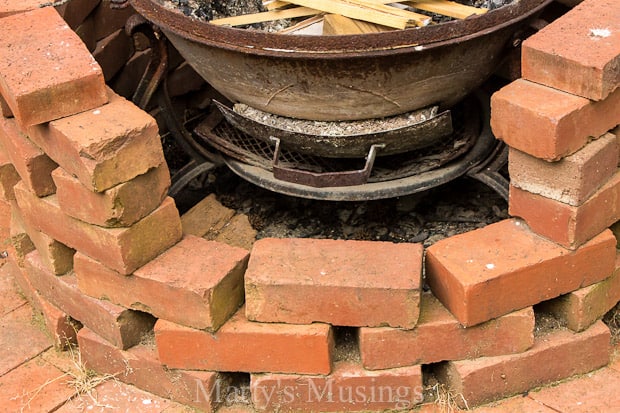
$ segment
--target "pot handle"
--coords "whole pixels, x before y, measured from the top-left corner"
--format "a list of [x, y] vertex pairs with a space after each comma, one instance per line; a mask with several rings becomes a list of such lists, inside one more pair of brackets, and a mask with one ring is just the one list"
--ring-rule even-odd
[[302, 185], [320, 188], [325, 187], [340, 187], [361, 185], [366, 183], [370, 175], [376, 156], [378, 150], [385, 147], [385, 144], [373, 144], [370, 148], [364, 168], [360, 170], [332, 172], [319, 173], [294, 169], [285, 167], [279, 165], [279, 159], [281, 148], [281, 142], [279, 138], [273, 137], [269, 139], [275, 142], [275, 149], [273, 159], [273, 174], [275, 178], [284, 181]]

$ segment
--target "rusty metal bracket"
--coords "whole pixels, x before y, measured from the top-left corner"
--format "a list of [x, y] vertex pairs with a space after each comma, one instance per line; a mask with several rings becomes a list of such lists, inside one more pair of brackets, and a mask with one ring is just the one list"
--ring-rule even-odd
[[385, 147], [385, 144], [373, 144], [369, 150], [364, 168], [360, 170], [332, 172], [324, 172], [320, 173], [290, 168], [283, 167], [279, 165], [279, 160], [281, 148], [281, 142], [279, 138], [270, 137], [270, 139], [275, 142], [275, 149], [273, 159], [273, 176], [277, 179], [288, 182], [317, 188], [332, 187], [340, 187], [366, 184], [371, 173], [378, 150]]

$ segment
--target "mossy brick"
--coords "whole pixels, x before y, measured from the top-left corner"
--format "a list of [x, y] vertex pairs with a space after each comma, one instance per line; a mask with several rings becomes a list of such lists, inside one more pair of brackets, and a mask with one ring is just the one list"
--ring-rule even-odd
[[509, 163], [510, 181], [513, 186], [564, 203], [574, 206], [580, 206], [616, 172], [620, 156], [619, 146], [617, 138], [612, 133], [607, 133], [600, 137], [590, 142], [577, 152], [556, 162], [548, 162], [531, 156], [512, 148], [509, 153]]
[[95, 109], [54, 121], [44, 125], [39, 125], [29, 128], [29, 137], [67, 172], [77, 177], [86, 187], [97, 192], [101, 192], [134, 178], [161, 164], [165, 161], [156, 123], [153, 118], [129, 101], [109, 90], [110, 102]]
[[534, 342], [534, 313], [531, 307], [513, 312], [472, 327], [464, 328], [430, 292], [422, 294], [420, 319], [415, 329], [407, 330], [386, 327], [376, 328], [360, 328], [358, 334], [361, 357], [364, 368], [373, 370], [399, 367], [418, 364], [428, 364], [448, 360], [458, 360], [523, 352], [530, 348]]
[[104, 298], [123, 306], [148, 312], [156, 316], [185, 326], [212, 331], [216, 330], [236, 312], [243, 302], [243, 276], [247, 264], [248, 252], [242, 249], [192, 236], [186, 236], [183, 240], [137, 270], [131, 275], [126, 276], [110, 269], [100, 263], [81, 254], [75, 256], [75, 269], [80, 290], [89, 295], [98, 298]]
[[590, 326], [600, 319], [620, 301], [620, 258], [616, 259], [616, 268], [613, 274], [605, 280], [574, 291], [549, 301], [541, 303], [536, 310], [550, 313], [560, 320], [570, 329], [577, 332], [582, 331]]
[[531, 306], [603, 280], [612, 274], [615, 267], [616, 241], [611, 231], [607, 230], [573, 252], [535, 234], [519, 220], [509, 219], [482, 228], [442, 240], [429, 247], [426, 256], [426, 280], [437, 297], [464, 326], [472, 326], [525, 307]]
[[258, 323], [247, 320], [243, 307], [215, 333], [189, 328], [161, 319], [155, 324], [155, 338], [160, 361], [169, 368], [202, 370], [228, 372], [272, 372], [306, 374], [329, 374], [332, 366], [332, 356], [334, 349], [334, 341], [331, 328], [328, 324], [316, 323], [309, 325], [299, 325], [279, 323]]
[[509, 213], [526, 221], [530, 228], [537, 233], [567, 248], [576, 249], [620, 219], [620, 170], [617, 170], [612, 178], [610, 179], [581, 205], [573, 206], [511, 186], [509, 196]]
[[603, 100], [620, 85], [620, 11], [620, 3], [616, 0], [587, 0], [524, 41], [522, 48], [522, 74], [525, 79], [592, 100]]
[[20, 175], [16, 171], [5, 150], [0, 142], [0, 200], [7, 202], [11, 201], [15, 199], [13, 188], [21, 179]]
[[26, 186], [38, 196], [45, 196], [54, 193], [56, 189], [53, 181], [51, 177], [51, 172], [58, 166], [44, 152], [25, 135], [20, 131], [14, 119], [10, 118], [0, 118], [0, 143], [7, 157]]
[[129, 227], [123, 228], [105, 228], [80, 221], [65, 214], [58, 205], [55, 195], [38, 199], [20, 184], [15, 187], [17, 201], [25, 220], [36, 229], [65, 244], [99, 261], [122, 274], [129, 274], [149, 261], [173, 245], [181, 239], [181, 229], [180, 218], [174, 202], [171, 198], [166, 198], [160, 207], [146, 217]]
[[326, 376], [283, 374], [252, 374], [250, 384], [253, 405], [258, 411], [267, 412], [314, 411], [318, 412], [337, 411], [341, 412], [356, 411], [395, 411], [404, 410], [409, 411], [424, 400], [422, 380], [422, 373], [420, 365], [377, 371], [364, 370], [360, 365], [349, 361], [336, 362], [333, 373]]
[[29, 126], [46, 122], [98, 107], [107, 101], [104, 78], [101, 69], [79, 38], [70, 28], [54, 8], [46, 7], [4, 17], [0, 26], [0, 91], [23, 131]]
[[157, 167], [153, 168], [129, 181], [117, 185], [103, 192], [95, 192], [85, 186], [77, 179], [59, 167], [51, 174], [56, 186], [56, 194], [59, 205], [63, 212], [70, 216], [88, 223], [106, 227], [128, 227], [146, 216], [160, 206], [167, 194], [170, 183], [170, 175], [167, 165], [163, 163]]
[[279, 322], [303, 324], [315, 322], [323, 322], [341, 326], [364, 326], [373, 327], [384, 326], [413, 328], [418, 321], [423, 249], [422, 244], [397, 244], [385, 242], [315, 239], [267, 239], [256, 241], [252, 250], [245, 278], [246, 298], [246, 314], [249, 320], [265, 322]]
[[517, 354], [443, 363], [434, 371], [439, 381], [447, 385], [449, 391], [463, 396], [455, 399], [460, 407], [473, 407], [519, 393], [526, 392], [533, 388], [579, 374], [590, 372], [606, 365], [610, 358], [610, 330], [600, 321], [582, 333], [575, 333], [568, 330], [553, 331], [537, 338], [535, 345], [528, 351]]
[[116, 347], [89, 329], [84, 328], [79, 331], [78, 337], [81, 359], [86, 368], [95, 371], [101, 375], [113, 375], [118, 380], [154, 394], [198, 409], [203, 412], [214, 412], [224, 400], [229, 381], [225, 375], [215, 372], [184, 370], [170, 370], [163, 366], [159, 360], [154, 343], [140, 343], [133, 347], [124, 351]]
[[105, 301], [95, 299], [80, 292], [77, 286], [77, 281], [74, 274], [69, 274], [58, 277], [48, 270], [41, 262], [38, 252], [34, 251], [27, 255], [24, 261], [26, 270], [30, 281], [35, 288], [44, 298], [70, 316], [120, 348], [125, 349], [139, 343], [143, 335], [152, 329], [155, 320], [151, 315], [124, 308]]
[[592, 137], [599, 137], [617, 125], [620, 118], [620, 88], [608, 96], [605, 100], [596, 102], [545, 86], [534, 83], [520, 78], [500, 90], [491, 97], [491, 126], [496, 137], [512, 147], [535, 157], [551, 161], [558, 160], [578, 151], [590, 141]]

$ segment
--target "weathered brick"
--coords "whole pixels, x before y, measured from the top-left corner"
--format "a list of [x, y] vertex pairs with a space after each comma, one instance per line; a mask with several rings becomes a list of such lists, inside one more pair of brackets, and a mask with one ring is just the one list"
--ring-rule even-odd
[[12, 111], [0, 93], [0, 116], [2, 116], [8, 118], [13, 117]]
[[188, 328], [162, 319], [158, 320], [155, 326], [155, 337], [160, 361], [169, 368], [238, 372], [271, 372], [309, 374], [328, 374], [331, 370], [331, 362], [334, 343], [331, 329], [329, 325], [317, 323], [310, 325], [297, 325], [277, 323], [259, 323], [248, 321], [245, 316], [243, 307], [215, 333]]
[[84, 185], [95, 191], [100, 192], [132, 179], [164, 163], [163, 151], [154, 119], [135, 105], [110, 91], [110, 103], [90, 111], [30, 128], [29, 135], [33, 141], [43, 149], [45, 153], [69, 173], [76, 176]]
[[610, 231], [606, 231], [575, 251], [568, 250], [531, 232], [521, 221], [509, 219], [469, 232], [441, 240], [427, 249], [426, 262], [426, 278], [433, 292], [439, 299], [464, 326], [472, 326], [518, 309], [530, 306], [602, 280], [610, 276], [615, 269], [615, 239]]
[[499, 90], [491, 98], [492, 111], [491, 124], [496, 137], [512, 147], [535, 157], [547, 160], [558, 160], [577, 151], [585, 145], [591, 137], [598, 137], [616, 126], [620, 117], [620, 89], [618, 89], [604, 100], [599, 102], [592, 102], [587, 99], [521, 79]]
[[534, 342], [534, 313], [531, 307], [508, 314], [470, 328], [464, 328], [432, 294], [426, 292], [422, 297], [420, 318], [418, 324], [414, 329], [408, 330], [389, 328], [360, 328], [359, 333], [359, 343], [362, 362], [365, 368], [375, 370], [418, 364], [428, 364], [448, 360], [457, 360], [522, 352], [531, 347]]
[[[608, 364], [610, 355], [610, 331], [601, 321], [582, 333], [575, 333], [565, 330], [551, 332], [537, 339], [533, 348], [523, 353], [517, 354], [443, 363], [435, 372], [441, 381], [447, 384], [452, 392], [462, 395], [468, 406], [471, 407], [518, 393], [527, 391], [538, 386], [594, 370]], [[455, 398], [460, 407], [464, 407], [463, 399]]]
[[51, 271], [57, 275], [65, 274], [73, 268], [73, 258], [75, 250], [57, 241], [46, 234], [35, 229], [25, 221], [24, 227], [29, 238], [39, 253], [42, 263]]
[[13, 260], [9, 260], [3, 267], [10, 271], [18, 286], [20, 291], [27, 299], [32, 306], [34, 310], [41, 314], [45, 323], [45, 327], [52, 340], [55, 347], [60, 350], [65, 350], [68, 346], [77, 344], [77, 333], [81, 326], [73, 320], [64, 312], [52, 304], [38, 293], [25, 273], [25, 269], [21, 267]]
[[52, 343], [43, 330], [31, 323], [33, 315], [32, 306], [24, 305], [7, 314], [0, 318], [0, 377], [49, 348]]
[[10, 230], [11, 210], [11, 206], [9, 202], [0, 201], [0, 247], [4, 249], [10, 246], [11, 241], [10, 238]]
[[148, 314], [126, 309], [108, 302], [95, 299], [82, 294], [78, 289], [74, 273], [58, 277], [44, 267], [37, 252], [33, 251], [25, 257], [25, 266], [30, 282], [43, 297], [76, 320], [105, 338], [119, 348], [126, 349], [140, 342], [142, 336], [152, 328], [155, 320]]
[[11, 245], [8, 253], [10, 258], [14, 259], [17, 264], [21, 265], [26, 254], [32, 251], [36, 248], [30, 239], [26, 231], [24, 222], [16, 202], [11, 200], [11, 209], [10, 232]]
[[6, 155], [14, 167], [16, 171], [28, 188], [38, 196], [45, 196], [55, 192], [55, 186], [50, 174], [57, 166], [45, 153], [26, 136], [21, 133], [14, 119], [0, 118], [0, 143]]
[[97, 46], [97, 42], [95, 38], [95, 24], [94, 20], [91, 15], [75, 29], [75, 33], [78, 35], [85, 45], [89, 52], [93, 53]]
[[254, 244], [245, 278], [246, 298], [246, 314], [249, 320], [268, 322], [280, 322], [304, 324], [319, 321], [341, 326], [385, 326], [411, 328], [416, 325], [419, 313], [419, 302], [423, 248], [421, 244], [396, 244], [385, 242], [351, 241], [316, 239], [261, 239]]
[[120, 29], [97, 42], [97, 46], [93, 52], [93, 56], [102, 68], [106, 82], [108, 81], [119, 72], [119, 71], [127, 62], [133, 53], [132, 41], [130, 37], [126, 34], [124, 29]]
[[217, 372], [192, 371], [188, 370], [168, 370], [160, 363], [154, 344], [141, 343], [125, 351], [119, 349], [87, 328], [83, 328], [78, 334], [78, 338], [81, 360], [87, 368], [95, 371], [100, 374], [114, 375], [116, 379], [162, 397], [194, 407], [206, 412], [214, 412], [224, 399], [216, 397], [227, 387], [227, 380], [225, 376]]
[[0, 142], [0, 200], [7, 202], [15, 199], [13, 188], [17, 183], [21, 179], [7, 155], [5, 149]]
[[251, 393], [254, 406], [257, 410], [270, 412], [307, 411], [325, 412], [330, 411], [361, 411], [408, 410], [423, 401], [422, 371], [420, 365], [380, 371], [367, 371], [353, 362], [339, 362], [334, 365], [334, 370], [329, 376], [317, 376], [282, 374], [251, 374]]
[[15, 287], [19, 285], [17, 277], [15, 276], [16, 268], [15, 262], [9, 257], [7, 261], [0, 269], [0, 318], [20, 307], [26, 304], [25, 294], [19, 294]]
[[[241, 213], [234, 216], [220, 231], [213, 239], [216, 241], [225, 243], [229, 245], [251, 250], [253, 245], [256, 240], [257, 232], [250, 223], [247, 215]], [[204, 238], [211, 239], [208, 233]]]
[[130, 226], [146, 216], [160, 206], [162, 202], [166, 197], [170, 182], [170, 174], [167, 166], [165, 163], [129, 181], [122, 183], [102, 192], [95, 192], [91, 190], [61, 168], [57, 168], [51, 175], [57, 187], [56, 194], [58, 203], [61, 209], [68, 215], [88, 223], [108, 227], [125, 227]]
[[198, 90], [205, 85], [205, 81], [187, 62], [183, 62], [180, 66], [175, 69], [169, 76], [167, 80], [168, 87], [168, 91], [171, 97], [179, 96]]
[[620, 219], [620, 169], [612, 178], [580, 206], [573, 206], [510, 186], [509, 213], [514, 216], [524, 219], [533, 231], [559, 244], [571, 249], [576, 249]]
[[228, 223], [235, 213], [235, 211], [222, 205], [216, 198], [215, 194], [210, 194], [182, 215], [181, 219], [183, 228], [183, 233], [202, 237], [206, 235], [212, 234], [216, 236], [226, 223]]
[[161, 253], [181, 239], [181, 228], [179, 215], [173, 200], [168, 197], [161, 206], [146, 217], [129, 227], [123, 228], [105, 228], [80, 221], [65, 214], [58, 205], [55, 195], [44, 198], [36, 198], [19, 183], [15, 188], [17, 201], [26, 221], [34, 228], [71, 247], [101, 262], [111, 268], [123, 274], [129, 274]]
[[46, 1], [42, 0], [0, 0], [0, 18], [27, 11], [34, 10], [40, 8], [42, 4], [47, 3]]
[[110, 83], [111, 87], [120, 95], [128, 99], [133, 96], [141, 78], [145, 72], [152, 55], [150, 47], [149, 49], [137, 52], [130, 58], [126, 64]]
[[0, 378], [0, 386], [3, 390], [0, 396], [0, 404], [5, 412], [22, 412], [26, 411], [37, 412], [47, 412], [54, 411], [75, 395], [76, 389], [69, 384], [70, 379], [60, 370], [52, 365], [41, 362], [39, 357], [18, 367]]
[[95, 32], [97, 41], [98, 41], [108, 36], [118, 30], [124, 28], [127, 19], [132, 15], [136, 13], [134, 9], [130, 6], [123, 9], [114, 9], [110, 8], [111, 0], [101, 0], [100, 5], [93, 11], [93, 18], [96, 24], [96, 32]]
[[572, 330], [577, 332], [582, 331], [592, 325], [598, 319], [602, 317], [620, 301], [620, 258], [616, 259], [616, 269], [612, 276], [598, 283], [577, 290], [549, 301], [540, 304], [538, 310], [553, 314], [556, 318], [561, 320]]
[[71, 30], [54, 8], [44, 7], [2, 18], [0, 37], [0, 90], [22, 130], [28, 126], [42, 123], [94, 108], [105, 103], [107, 99], [102, 71], [76, 34]]
[[617, 166], [620, 159], [618, 142], [614, 134], [608, 133], [589, 143], [579, 151], [556, 162], [549, 162], [536, 158], [514, 149], [509, 151], [509, 168], [511, 185], [521, 189], [574, 206], [581, 205], [617, 171]]
[[199, 329], [216, 330], [243, 304], [243, 276], [247, 263], [248, 251], [193, 236], [186, 236], [183, 240], [128, 276], [124, 276], [81, 254], [75, 256], [75, 269], [80, 290], [89, 295], [98, 298], [105, 297], [116, 304], [148, 312], [156, 316], [182, 325]]
[[522, 68], [523, 78], [596, 101], [604, 99], [620, 85], [620, 18], [620, 3], [616, 0], [588, 0], [567, 13], [524, 41], [522, 49]]
[[101, 0], [71, 0], [56, 7], [56, 9], [63, 18], [72, 29], [76, 29], [98, 5]]

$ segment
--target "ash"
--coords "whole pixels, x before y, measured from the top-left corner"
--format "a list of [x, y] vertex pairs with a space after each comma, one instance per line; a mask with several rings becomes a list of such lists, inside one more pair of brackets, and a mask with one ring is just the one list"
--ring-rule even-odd
[[468, 178], [461, 178], [442, 186], [422, 193], [388, 199], [372, 201], [346, 202], [319, 201], [286, 196], [263, 189], [239, 178], [226, 167], [215, 169], [205, 177], [201, 188], [189, 189], [177, 203], [181, 211], [189, 209], [192, 205], [213, 192], [222, 204], [248, 216], [250, 223], [258, 232], [257, 239], [268, 237], [287, 238], [315, 238], [384, 241], [395, 242], [421, 242], [427, 247], [444, 238], [470, 231], [507, 218], [507, 204], [501, 197], [483, 184]]
[[[263, 6], [262, 0], [160, 0], [163, 4], [169, 8], [178, 10], [187, 16], [200, 20], [209, 21], [214, 19], [263, 12], [267, 9]], [[239, 26], [242, 28], [253, 30], [260, 30], [270, 32], [275, 32], [284, 29], [293, 25], [294, 21], [288, 19], [255, 24], [247, 26]], [[485, 8], [493, 10], [519, 0], [454, 0], [459, 3], [479, 8]], [[456, 20], [450, 17], [424, 11], [410, 7], [408, 8], [418, 13], [430, 16], [434, 23], [441, 23]]]

